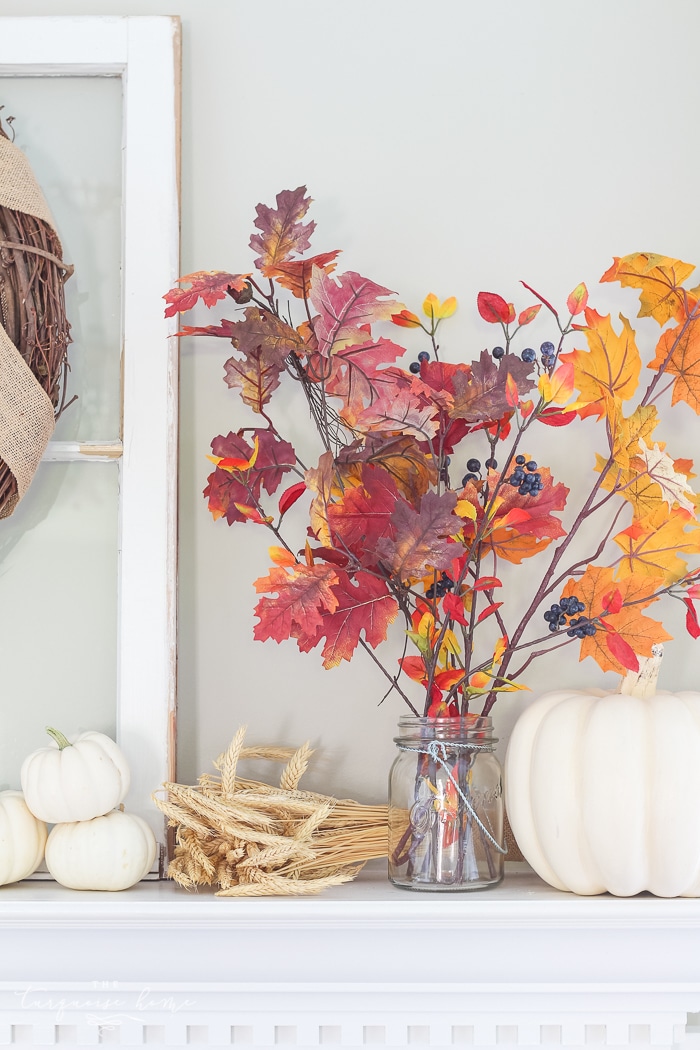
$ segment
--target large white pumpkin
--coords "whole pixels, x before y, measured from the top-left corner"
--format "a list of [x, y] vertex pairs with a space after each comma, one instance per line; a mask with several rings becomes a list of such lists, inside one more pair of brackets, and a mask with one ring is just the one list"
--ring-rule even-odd
[[46, 824], [38, 819], [30, 812], [20, 791], [6, 790], [0, 793], [0, 885], [16, 882], [25, 878], [36, 870], [43, 858], [47, 835]]
[[36, 817], [49, 823], [83, 821], [108, 812], [120, 804], [127, 794], [130, 782], [130, 772], [125, 756], [113, 740], [102, 733], [91, 731], [80, 734], [72, 743], [56, 730], [46, 729], [52, 737], [52, 744], [34, 752], [25, 759], [20, 772], [21, 785], [27, 804]]
[[156, 854], [156, 841], [152, 831], [145, 821], [136, 815], [115, 810], [87, 821], [58, 824], [51, 830], [46, 847], [46, 866], [56, 881], [70, 889], [118, 891], [125, 889], [140, 881], [152, 867]]
[[524, 857], [543, 879], [556, 888], [582, 894], [610, 893], [626, 897], [646, 890], [663, 897], [700, 896], [700, 692], [658, 693], [648, 697], [560, 690], [543, 695], [522, 713], [513, 730], [505, 761], [505, 802], [512, 830]]

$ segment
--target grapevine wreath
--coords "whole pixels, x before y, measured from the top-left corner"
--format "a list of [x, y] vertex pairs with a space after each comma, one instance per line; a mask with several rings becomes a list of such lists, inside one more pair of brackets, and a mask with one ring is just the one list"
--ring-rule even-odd
[[65, 313], [64, 284], [74, 270], [62, 260], [62, 248], [47, 204], [24, 155], [14, 144], [0, 122], [0, 518], [8, 517], [26, 492], [52, 434], [56, 420], [66, 406], [64, 380], [68, 368], [67, 347], [70, 341], [70, 327]]

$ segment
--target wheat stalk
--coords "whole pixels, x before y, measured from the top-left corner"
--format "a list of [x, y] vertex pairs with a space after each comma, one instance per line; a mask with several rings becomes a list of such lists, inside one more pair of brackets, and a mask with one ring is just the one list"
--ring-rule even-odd
[[[187, 890], [200, 885], [216, 885], [220, 896], [309, 895], [353, 879], [367, 860], [387, 856], [387, 806], [367, 806], [351, 800], [339, 800], [314, 792], [299, 791], [298, 786], [312, 753], [308, 743], [297, 749], [278, 747], [244, 747], [245, 728], [241, 728], [214, 764], [221, 776], [202, 775], [195, 786], [165, 783], [166, 798], [153, 797], [155, 803], [176, 829], [176, 846], [167, 874]], [[237, 777], [238, 762], [247, 758], [286, 762], [278, 787]]]

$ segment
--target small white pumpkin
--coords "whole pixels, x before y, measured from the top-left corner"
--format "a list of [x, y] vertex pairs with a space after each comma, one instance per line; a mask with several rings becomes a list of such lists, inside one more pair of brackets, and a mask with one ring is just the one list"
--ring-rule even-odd
[[152, 867], [156, 854], [156, 841], [152, 831], [146, 822], [137, 815], [115, 810], [87, 821], [57, 824], [50, 832], [46, 848], [46, 865], [54, 879], [63, 886], [73, 889], [115, 891], [123, 890], [140, 881]]
[[47, 836], [46, 824], [35, 817], [28, 808], [21, 792], [14, 790], [0, 791], [0, 886], [22, 880], [35, 871], [43, 859]]
[[545, 881], [556, 888], [586, 895], [606, 892], [625, 897], [647, 890], [660, 897], [700, 896], [700, 692], [656, 693], [649, 695], [568, 691], [546, 693], [521, 714], [511, 736], [505, 762], [505, 803], [514, 836], [526, 860]]
[[40, 819], [49, 823], [60, 823], [87, 820], [106, 813], [120, 804], [127, 794], [130, 782], [130, 771], [125, 757], [115, 742], [102, 733], [91, 731], [82, 733], [71, 743], [63, 734], [47, 726], [47, 732], [52, 738], [52, 744], [28, 755], [21, 768], [20, 777], [26, 803], [33, 814]]

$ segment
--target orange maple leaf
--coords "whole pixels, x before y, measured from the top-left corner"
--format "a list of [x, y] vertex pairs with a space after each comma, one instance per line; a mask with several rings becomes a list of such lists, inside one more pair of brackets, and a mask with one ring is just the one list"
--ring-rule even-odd
[[[603, 616], [604, 624], [624, 640], [638, 656], [651, 656], [652, 645], [671, 639], [670, 635], [665, 631], [661, 623], [643, 615], [642, 611], [656, 600], [653, 595], [657, 580], [637, 573], [624, 579], [615, 579], [613, 568], [589, 565], [580, 578], [569, 580], [562, 593], [566, 596], [576, 595], [585, 606], [585, 614], [591, 619], [601, 616], [611, 605], [611, 594], [618, 592], [621, 601], [619, 611]], [[604, 671], [612, 670], [622, 675], [626, 675], [627, 669], [611, 652], [606, 642], [607, 632], [604, 626], [600, 626], [594, 635], [585, 637], [581, 640], [580, 661], [590, 655]]]
[[339, 253], [339, 249], [304, 259], [292, 260], [286, 259], [276, 265], [272, 265], [264, 267], [264, 275], [276, 281], [291, 292], [296, 298], [307, 298], [310, 290], [310, 284], [314, 265], [323, 268], [328, 275], [337, 267], [335, 260]]
[[622, 287], [633, 287], [641, 290], [639, 317], [652, 316], [661, 326], [670, 319], [681, 320], [685, 312], [685, 296], [681, 285], [694, 270], [694, 266], [678, 260], [652, 253], [633, 253], [624, 257], [615, 257], [612, 265], [601, 278], [601, 283], [618, 281]]
[[[683, 511], [676, 511], [669, 516], [667, 508], [659, 507], [656, 511], [634, 523], [613, 538], [625, 554], [618, 566], [618, 577], [622, 579], [637, 573], [653, 578], [660, 583], [669, 584], [681, 578], [687, 569], [687, 563], [682, 559], [681, 554], [697, 553], [700, 549], [700, 542], [697, 535], [698, 523]], [[692, 525], [695, 532], [685, 532], [687, 525]]]
[[654, 360], [649, 363], [649, 368], [657, 370], [665, 366], [665, 372], [677, 377], [673, 384], [672, 397], [672, 405], [682, 400], [687, 402], [696, 413], [700, 414], [700, 317], [697, 317], [664, 332], [659, 339]]
[[641, 359], [635, 341], [635, 334], [626, 318], [620, 315], [624, 330], [618, 335], [613, 329], [609, 315], [604, 317], [591, 308], [585, 308], [586, 327], [584, 331], [589, 347], [588, 351], [576, 349], [560, 356], [560, 363], [570, 362], [574, 369], [574, 385], [580, 392], [579, 400], [572, 407], [576, 407], [581, 418], [595, 413], [599, 419], [606, 414], [609, 419], [614, 419], [620, 403], [632, 397], [637, 389], [641, 367]]

